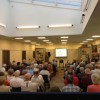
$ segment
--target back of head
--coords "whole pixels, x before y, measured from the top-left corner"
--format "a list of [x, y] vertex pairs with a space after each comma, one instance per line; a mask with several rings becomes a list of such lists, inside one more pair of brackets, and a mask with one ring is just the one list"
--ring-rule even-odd
[[15, 77], [21, 76], [20, 75], [20, 71], [18, 70], [17, 69], [14, 73]]
[[14, 71], [13, 69], [9, 69], [8, 72], [9, 75], [13, 75]]
[[0, 85], [3, 85], [5, 83], [6, 77], [4, 76], [0, 76]]
[[53, 86], [55, 87], [50, 88], [49, 92], [61, 92], [61, 91], [58, 86]]
[[96, 69], [92, 71], [91, 79], [92, 79], [93, 84], [100, 84], [100, 70], [98, 69]]
[[24, 77], [25, 77], [26, 80], [30, 80], [31, 78], [31, 74], [30, 73], [26, 73]]
[[5, 76], [5, 73], [0, 71], [0, 76]]
[[73, 82], [73, 76], [69, 74], [68, 74], [66, 78], [68, 83], [68, 84], [72, 84]]
[[91, 74], [91, 70], [88, 68], [85, 69], [85, 74]]

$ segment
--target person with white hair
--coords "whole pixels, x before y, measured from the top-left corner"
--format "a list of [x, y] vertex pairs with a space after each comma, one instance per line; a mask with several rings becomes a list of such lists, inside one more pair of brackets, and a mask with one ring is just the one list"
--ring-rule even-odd
[[87, 88], [87, 92], [100, 92], [100, 70], [98, 69], [94, 69], [96, 70], [92, 71], [91, 79], [93, 83], [93, 84], [88, 86]]
[[12, 88], [13, 93], [14, 92], [18, 91], [19, 93], [21, 90], [21, 84], [25, 81], [19, 77], [20, 75], [20, 71], [18, 70], [17, 69], [14, 73], [15, 78], [14, 76], [14, 78], [10, 80], [10, 85]]

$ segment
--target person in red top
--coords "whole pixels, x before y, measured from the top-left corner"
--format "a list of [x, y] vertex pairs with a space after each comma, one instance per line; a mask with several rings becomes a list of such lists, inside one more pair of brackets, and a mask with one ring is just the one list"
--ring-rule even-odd
[[95, 69], [92, 74], [91, 77], [93, 84], [92, 85], [88, 85], [87, 90], [87, 92], [100, 92], [100, 70], [99, 69]]
[[[73, 77], [73, 84], [77, 86], [79, 86], [79, 79], [78, 78], [73, 71], [73, 69], [69, 68], [67, 72], [67, 73], [66, 77], [68, 75], [72, 75]], [[64, 83], [66, 86], [68, 83], [66, 78], [65, 76]]]
[[[73, 75], [73, 84], [77, 86], [79, 86], [79, 82], [78, 77], [77, 77]], [[68, 84], [68, 83], [66, 79], [64, 81], [65, 86], [66, 85]]]

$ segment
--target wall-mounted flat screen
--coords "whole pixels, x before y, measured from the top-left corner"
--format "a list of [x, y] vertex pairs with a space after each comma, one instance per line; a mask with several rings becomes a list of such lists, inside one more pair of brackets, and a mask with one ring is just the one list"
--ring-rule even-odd
[[55, 57], [67, 57], [67, 49], [65, 48], [56, 48], [55, 51]]

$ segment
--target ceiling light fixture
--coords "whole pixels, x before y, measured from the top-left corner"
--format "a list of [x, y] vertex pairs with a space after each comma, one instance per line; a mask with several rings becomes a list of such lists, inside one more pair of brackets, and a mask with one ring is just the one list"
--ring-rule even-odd
[[50, 40], [43, 40], [44, 42], [48, 42]]
[[36, 37], [39, 39], [45, 39], [47, 37]]
[[67, 40], [60, 40], [63, 41], [69, 41]]
[[36, 42], [31, 42], [31, 44], [36, 44]]
[[85, 43], [81, 43], [79, 44], [83, 44]]
[[53, 42], [45, 42], [51, 44]]
[[94, 39], [87, 39], [85, 40], [91, 41]]
[[40, 28], [40, 26], [18, 26], [15, 28], [19, 29], [23, 29], [34, 28]]
[[100, 37], [100, 35], [94, 35], [96, 36], [91, 36], [94, 37]]
[[41, 44], [37, 44], [35, 45], [39, 45]]
[[31, 42], [31, 40], [26, 40], [23, 42]]
[[0, 22], [0, 26], [5, 27], [7, 26], [5, 25], [1, 23]]
[[60, 25], [50, 25], [47, 27], [51, 28], [62, 27], [72, 27], [74, 25], [72, 24], [64, 24]]
[[24, 39], [22, 38], [14, 38], [17, 39]]
[[61, 36], [63, 37], [59, 37], [62, 38], [70, 38], [67, 36]]
[[86, 43], [87, 42], [89, 41], [82, 41]]
[[67, 44], [67, 42], [60, 42], [63, 44]]

